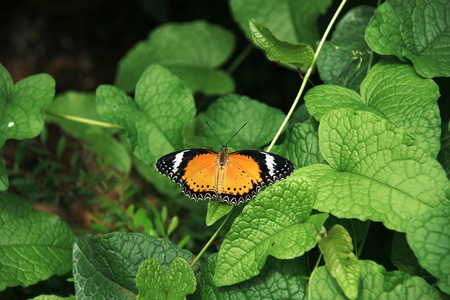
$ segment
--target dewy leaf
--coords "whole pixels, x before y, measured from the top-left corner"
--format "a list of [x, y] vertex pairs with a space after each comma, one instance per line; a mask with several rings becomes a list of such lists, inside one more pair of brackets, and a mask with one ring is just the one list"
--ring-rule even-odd
[[366, 76], [371, 57], [370, 53], [370, 49], [364, 39], [365, 30], [374, 12], [374, 8], [369, 6], [358, 6], [347, 12], [337, 25], [331, 40], [325, 42], [317, 61], [318, 70], [321, 78], [326, 84], [334, 84], [346, 87], [359, 92], [361, 82]]
[[215, 222], [221, 218], [229, 213], [233, 208], [233, 206], [216, 200], [209, 200], [206, 218], [206, 225], [209, 226], [213, 225]]
[[[30, 76], [18, 82], [14, 86], [11, 76], [0, 62], [0, 149], [7, 139], [23, 139], [35, 137], [42, 131], [44, 125], [45, 109], [51, 102], [54, 96], [55, 90], [55, 81], [49, 74], [41, 74]], [[4, 163], [0, 159], [0, 190], [6, 190], [9, 184]]]
[[[95, 121], [103, 121], [98, 114], [96, 109], [95, 94], [87, 93], [83, 93], [70, 91], [57, 96], [51, 105], [47, 108], [47, 121], [56, 123], [69, 133], [75, 137], [85, 141], [84, 146], [104, 158], [106, 162], [114, 166], [118, 169], [124, 172], [128, 172], [131, 167], [131, 158], [126, 147], [111, 136], [118, 130], [98, 126], [88, 122]], [[73, 120], [72, 117], [84, 119], [85, 120]]]
[[249, 25], [254, 43], [265, 51], [269, 60], [292, 65], [298, 68], [301, 68], [310, 64], [314, 57], [314, 52], [311, 47], [305, 44], [295, 44], [277, 39], [270, 30], [262, 24], [253, 19], [250, 18]]
[[346, 229], [340, 225], [335, 225], [328, 233], [318, 239], [318, 245], [324, 257], [328, 271], [336, 279], [338, 284], [345, 294], [350, 299], [356, 299], [358, 295], [358, 289], [360, 276], [360, 272], [357, 259], [353, 251], [352, 239]]
[[319, 31], [316, 24], [319, 16], [325, 13], [332, 2], [331, 0], [320, 0], [316, 1], [302, 0], [283, 0], [279, 1], [263, 0], [249, 1], [231, 0], [230, 5], [234, 18], [241, 28], [246, 34], [250, 41], [252, 38], [248, 23], [251, 17], [268, 26], [279, 39], [295, 43], [306, 43], [312, 47], [316, 47], [316, 42], [320, 37]]
[[147, 164], [153, 164], [160, 156], [176, 150], [184, 148], [183, 133], [185, 126], [192, 122], [195, 112], [195, 104], [192, 95], [182, 82], [163, 67], [158, 65], [152, 65], [143, 73], [136, 86], [135, 101], [128, 97], [125, 92], [113, 86], [102, 85], [97, 90], [97, 108], [100, 115], [103, 119], [116, 123], [128, 130], [128, 137], [133, 149], [133, 154]]
[[25, 287], [46, 279], [54, 275], [61, 275], [70, 271], [72, 262], [72, 248], [75, 237], [71, 230], [58, 216], [35, 210], [29, 204], [13, 194], [0, 193], [0, 234], [1, 238], [0, 249], [0, 292], [7, 287], [20, 285]]
[[365, 38], [370, 47], [376, 52], [383, 55], [396, 55], [400, 60], [404, 61], [408, 60], [412, 62], [417, 73], [424, 77], [450, 77], [450, 19], [447, 14], [450, 10], [450, 2], [447, 0], [389, 0], [382, 4], [376, 11], [366, 30]]
[[185, 259], [177, 256], [172, 262], [166, 274], [160, 263], [156, 260], [152, 258], [148, 259], [142, 264], [137, 273], [136, 282], [139, 289], [138, 299], [185, 299], [186, 294], [191, 294], [195, 291], [197, 283], [194, 273]]
[[269, 143], [284, 120], [285, 116], [281, 110], [274, 108], [245, 96], [241, 96], [232, 94], [220, 98], [213, 103], [208, 107], [207, 111], [198, 115], [196, 125], [196, 131], [198, 135], [205, 137], [203, 143], [205, 147], [212, 147], [217, 151], [222, 146], [205, 122], [206, 120], [210, 124], [224, 144], [236, 133], [236, 132], [243, 124], [248, 123], [233, 139], [229, 145], [236, 150], [251, 149], [257, 149]]
[[[76, 297], [78, 299], [96, 298], [105, 299], [111, 299], [115, 297], [122, 299], [135, 299], [138, 292], [135, 279], [140, 266], [147, 258], [154, 258], [161, 264], [164, 272], [167, 272], [172, 261], [177, 257], [181, 257], [187, 261], [191, 261], [193, 257], [191, 253], [178, 247], [166, 239], [162, 239], [147, 235], [134, 233], [113, 233], [100, 236], [91, 236], [89, 235], [78, 238], [74, 246], [73, 255], [73, 273], [75, 285]], [[194, 271], [199, 269], [194, 267]]]
[[351, 108], [357, 110], [367, 110], [382, 116], [408, 132], [423, 143], [425, 148], [429, 149], [433, 157], [437, 156], [440, 148], [441, 120], [437, 101], [440, 97], [438, 85], [433, 80], [420, 77], [414, 71], [411, 66], [390, 61], [383, 61], [374, 66], [361, 84], [361, 96], [352, 90], [337, 86], [329, 85], [320, 85], [309, 90], [305, 96], [305, 102], [310, 113], [319, 121], [327, 111], [339, 108]]
[[407, 231], [407, 240], [422, 266], [433, 275], [439, 279], [438, 284], [441, 290], [450, 295], [450, 211], [450, 207], [439, 207], [425, 212], [412, 220]]
[[217, 253], [210, 255], [202, 271], [198, 286], [198, 294], [201, 299], [297, 299], [307, 299], [307, 278], [309, 274], [307, 267], [306, 259], [303, 257], [290, 260], [279, 260], [269, 256], [265, 265], [258, 276], [252, 278], [241, 283], [230, 286], [218, 287], [213, 283], [213, 277], [216, 267]]
[[316, 228], [320, 228], [328, 216], [327, 214], [310, 215], [314, 198], [314, 194], [308, 178], [292, 175], [291, 176], [268, 187], [255, 199], [246, 206], [240, 215], [236, 218], [221, 247], [217, 260], [214, 282], [217, 286], [231, 285], [248, 279], [258, 274], [264, 265], [268, 255], [283, 259], [290, 259], [300, 256], [316, 245]]
[[318, 134], [318, 123], [315, 121], [306, 121], [303, 123], [297, 123], [289, 127], [285, 134], [285, 139], [282, 145], [274, 145], [273, 152], [283, 156], [292, 161], [297, 168], [318, 163], [325, 163], [325, 161], [320, 153]]
[[[387, 272], [383, 266], [379, 265], [372, 261], [365, 260], [358, 261], [361, 275], [361, 281], [357, 299], [373, 300], [388, 299], [441, 299], [439, 292], [429, 284], [422, 278], [410, 275], [399, 271]], [[325, 299], [344, 300], [348, 299], [343, 293], [336, 281], [330, 274], [325, 266], [320, 266], [311, 278], [310, 287], [310, 300], [321, 299]]]
[[329, 212], [340, 218], [356, 218], [364, 221], [368, 219], [383, 222], [385, 226], [396, 231], [405, 232], [409, 223], [413, 218], [429, 209], [443, 205], [449, 205], [445, 195], [450, 189], [450, 184], [443, 169], [437, 161], [430, 157], [429, 153], [416, 145], [414, 140], [405, 132], [386, 120], [368, 112], [360, 112], [347, 109], [338, 109], [330, 112], [322, 117], [319, 129], [320, 150], [323, 156], [330, 165], [314, 165], [298, 170], [298, 174], [305, 175], [314, 182], [316, 199], [314, 208], [323, 212]]
[[225, 72], [218, 69], [230, 56], [234, 50], [235, 40], [231, 32], [220, 26], [201, 21], [196, 21], [191, 23], [175, 24], [166, 24], [156, 29], [150, 33], [147, 39], [136, 44], [120, 61], [116, 77], [116, 85], [126, 91], [134, 90], [136, 82], [148, 66], [155, 63], [164, 66], [177, 76], [190, 88], [192, 92], [201, 91], [207, 94], [225, 94], [234, 91], [234, 82], [231, 76]]

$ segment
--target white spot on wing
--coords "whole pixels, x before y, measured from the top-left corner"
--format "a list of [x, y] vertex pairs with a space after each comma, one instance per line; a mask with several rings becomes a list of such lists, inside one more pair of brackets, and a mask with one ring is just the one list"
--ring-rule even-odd
[[276, 164], [273, 156], [267, 153], [261, 152], [260, 153], [265, 155], [265, 162], [267, 166], [269, 173], [269, 174], [272, 178], [275, 174], [276, 170]]
[[184, 155], [185, 152], [189, 150], [184, 150], [175, 155], [175, 157], [173, 161], [172, 172], [173, 173], [175, 173], [178, 169], [183, 159]]

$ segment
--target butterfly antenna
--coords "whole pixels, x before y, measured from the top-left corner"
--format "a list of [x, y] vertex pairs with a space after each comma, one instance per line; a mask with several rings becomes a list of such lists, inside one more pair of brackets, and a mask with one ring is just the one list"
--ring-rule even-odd
[[205, 121], [206, 123], [210, 128], [214, 134], [221, 144], [222, 146], [223, 144], [223, 143], [217, 135], [211, 126], [207, 121]]
[[240, 132], [243, 128], [244, 127], [248, 124], [246, 123], [244, 124], [243, 124], [239, 130], [233, 135], [225, 145], [226, 147], [230, 141]]

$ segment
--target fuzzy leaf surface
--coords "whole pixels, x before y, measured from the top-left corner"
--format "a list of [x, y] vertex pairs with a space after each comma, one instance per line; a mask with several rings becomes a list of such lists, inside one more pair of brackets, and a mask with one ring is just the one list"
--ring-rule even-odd
[[450, 206], [432, 209], [427, 211], [421, 215], [413, 219], [408, 228], [407, 233], [407, 239], [409, 244], [416, 255], [421, 265], [439, 280], [438, 285], [445, 293], [450, 294], [450, 276], [449, 272], [450, 268]]
[[334, 84], [346, 87], [358, 92], [362, 81], [366, 75], [370, 60], [370, 49], [364, 39], [365, 30], [374, 12], [374, 8], [369, 6], [358, 6], [348, 11], [344, 17], [337, 24], [331, 40], [325, 42], [317, 61], [318, 70], [321, 78], [326, 84]]
[[206, 120], [211, 125], [220, 139], [225, 143], [231, 138], [242, 125], [247, 124], [232, 140], [229, 145], [236, 150], [253, 149], [257, 149], [269, 143], [284, 120], [285, 115], [281, 110], [274, 108], [245, 96], [241, 96], [232, 94], [220, 98], [210, 105], [204, 113], [199, 113], [196, 124], [196, 133], [204, 138], [202, 142], [205, 147], [213, 147], [212, 149], [216, 151], [222, 146], [205, 122]]
[[141, 76], [136, 86], [135, 97], [135, 102], [122, 90], [113, 86], [102, 85], [96, 90], [97, 109], [100, 115], [104, 119], [124, 127], [128, 133], [128, 138], [133, 149], [133, 154], [147, 164], [154, 164], [159, 157], [168, 153], [184, 148], [183, 130], [192, 121], [196, 111], [194, 100], [190, 92], [180, 80], [161, 65], [151, 65]]
[[57, 216], [33, 209], [31, 205], [15, 195], [1, 192], [0, 197], [0, 234], [1, 238], [0, 251], [0, 292], [6, 288], [20, 285], [25, 287], [47, 279], [54, 275], [63, 275], [71, 270], [72, 248], [75, 236], [67, 224]]
[[202, 299], [307, 299], [307, 276], [309, 276], [306, 260], [302, 257], [290, 260], [279, 260], [269, 256], [265, 265], [259, 275], [240, 283], [230, 286], [217, 287], [212, 279], [216, 269], [217, 253], [208, 256], [208, 260], [203, 268], [198, 287], [198, 296]]
[[323, 255], [328, 270], [332, 276], [336, 279], [338, 284], [345, 294], [350, 299], [356, 299], [358, 295], [358, 289], [360, 276], [360, 272], [357, 259], [353, 252], [353, 246], [351, 237], [345, 228], [340, 225], [335, 225], [328, 233], [328, 234], [318, 239], [318, 245]]
[[320, 228], [328, 216], [327, 214], [310, 215], [315, 198], [309, 178], [292, 175], [291, 176], [268, 187], [255, 199], [248, 204], [234, 222], [230, 230], [227, 234], [218, 255], [214, 279], [214, 283], [218, 286], [223, 286], [238, 283], [257, 275], [265, 264], [268, 254], [280, 259], [290, 259], [298, 257], [316, 245], [316, 228]]
[[249, 25], [254, 43], [266, 52], [266, 54], [269, 60], [292, 65], [298, 68], [301, 68], [310, 64], [314, 56], [314, 52], [311, 47], [305, 44], [295, 44], [288, 42], [279, 40], [271, 31], [271, 30], [254, 19], [250, 19]]
[[164, 271], [160, 263], [156, 260], [152, 258], [146, 260], [140, 267], [137, 274], [136, 281], [139, 291], [138, 299], [153, 299], [157, 300], [164, 299], [185, 299], [187, 294], [191, 294], [195, 291], [197, 283], [194, 273], [185, 259], [178, 257], [172, 261], [166, 274]]
[[355, 111], [348, 109], [338, 109], [330, 112], [323, 117], [319, 129], [320, 150], [323, 156], [330, 165], [312, 165], [299, 170], [299, 173], [311, 179], [315, 185], [316, 197], [314, 208], [323, 212], [328, 212], [340, 218], [356, 218], [364, 221], [368, 219], [383, 222], [386, 227], [401, 232], [405, 232], [410, 221], [416, 216], [432, 208], [449, 204], [446, 195], [450, 188], [450, 184], [443, 169], [439, 163], [431, 157], [427, 151], [416, 145], [414, 140], [402, 130], [386, 120], [368, 112]]
[[[439, 292], [420, 277], [412, 276], [406, 273], [398, 271], [387, 272], [383, 266], [379, 265], [372, 261], [366, 260], [359, 260], [358, 263], [361, 274], [361, 280], [357, 299], [372, 300], [397, 299], [441, 299]], [[325, 266], [320, 266], [315, 272], [311, 279], [310, 288], [310, 300], [321, 299], [327, 299], [344, 300], [348, 299], [344, 294], [335, 280], [331, 275]]]
[[233, 16], [236, 21], [247, 36], [249, 40], [253, 40], [249, 26], [249, 20], [253, 18], [264, 24], [271, 29], [274, 34], [280, 39], [294, 43], [306, 43], [312, 47], [316, 47], [316, 42], [320, 37], [319, 31], [316, 24], [319, 16], [325, 13], [332, 2], [331, 0], [322, 0], [314, 1], [302, 0], [298, 1], [292, 0], [285, 0], [277, 1], [265, 0], [247, 1], [231, 0], [230, 5]]
[[[138, 288], [136, 285], [136, 276], [139, 268], [144, 261], [149, 258], [153, 258], [161, 264], [164, 272], [167, 272], [172, 261], [177, 257], [181, 257], [189, 262], [194, 257], [190, 252], [181, 249], [174, 244], [167, 240], [147, 235], [135, 233], [121, 233], [117, 232], [100, 236], [94, 236], [88, 235], [78, 238], [74, 246], [73, 253], [73, 274], [77, 299], [111, 299], [115, 297], [122, 299], [135, 299], [138, 293]], [[194, 267], [194, 271], [199, 269]]]
[[403, 61], [411, 61], [414, 66], [415, 71], [422, 76], [427, 78], [438, 77], [450, 77], [450, 20], [449, 16], [450, 8], [450, 2], [446, 0], [391, 0], [382, 4], [376, 11], [366, 30], [365, 38], [370, 47], [376, 52], [383, 55], [394, 55]]
[[440, 97], [438, 85], [432, 79], [425, 79], [417, 75], [411, 66], [389, 61], [383, 61], [374, 66], [361, 84], [361, 96], [349, 89], [333, 85], [320, 85], [309, 90], [305, 97], [305, 102], [309, 112], [319, 121], [323, 115], [331, 110], [339, 108], [351, 108], [357, 110], [372, 112], [387, 119], [408, 132], [423, 143], [425, 147], [429, 149], [434, 158], [440, 150], [441, 120], [437, 101]]
[[235, 39], [231, 32], [220, 26], [201, 21], [186, 23], [173, 23], [162, 25], [150, 33], [147, 39], [139, 42], [123, 57], [119, 63], [116, 79], [116, 85], [128, 92], [134, 90], [137, 81], [148, 66], [152, 64], [160, 64], [168, 69], [188, 86], [192, 92], [201, 91], [207, 94], [224, 94], [234, 91], [234, 82], [231, 76], [218, 68], [230, 57], [234, 49]]

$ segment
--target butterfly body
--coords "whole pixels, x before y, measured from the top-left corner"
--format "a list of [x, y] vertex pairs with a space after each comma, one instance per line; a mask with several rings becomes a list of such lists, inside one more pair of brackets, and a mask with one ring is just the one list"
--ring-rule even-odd
[[293, 164], [285, 158], [277, 155], [261, 151], [249, 150], [238, 151], [228, 154], [227, 146], [223, 146], [219, 153], [204, 149], [191, 149], [170, 153], [160, 158], [156, 164], [158, 171], [180, 185], [183, 193], [193, 200], [218, 199], [223, 202], [236, 205], [253, 199], [258, 193], [261, 187], [269, 185], [278, 180], [283, 179], [290, 175], [294, 170]]

